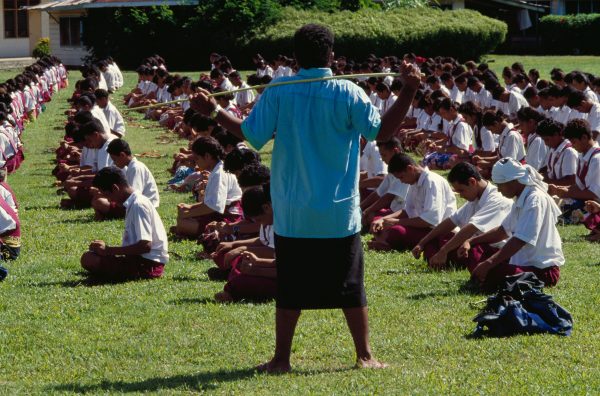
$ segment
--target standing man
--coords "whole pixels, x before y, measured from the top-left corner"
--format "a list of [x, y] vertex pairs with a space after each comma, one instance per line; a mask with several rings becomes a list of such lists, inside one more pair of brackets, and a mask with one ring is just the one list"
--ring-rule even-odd
[[[420, 82], [420, 73], [411, 65], [404, 63], [401, 68], [404, 85], [398, 99], [382, 117], [361, 88], [348, 80], [330, 80], [279, 86], [267, 89], [246, 120], [239, 120], [226, 113], [203, 90], [191, 102], [196, 111], [209, 115], [230, 132], [249, 141], [257, 150], [274, 138], [271, 185], [277, 262], [276, 339], [275, 355], [270, 361], [258, 367], [259, 371], [272, 373], [289, 371], [292, 340], [301, 310], [342, 308], [354, 342], [357, 356], [357, 367], [383, 368], [387, 366], [373, 358], [369, 343], [368, 318], [364, 285], [363, 251], [360, 237], [361, 219], [358, 185], [359, 173], [360, 135], [368, 140], [389, 141], [404, 119]], [[334, 38], [332, 32], [324, 26], [309, 24], [300, 28], [294, 35], [294, 53], [300, 69], [296, 76], [282, 78], [278, 81], [290, 81], [332, 76], [331, 64]]]

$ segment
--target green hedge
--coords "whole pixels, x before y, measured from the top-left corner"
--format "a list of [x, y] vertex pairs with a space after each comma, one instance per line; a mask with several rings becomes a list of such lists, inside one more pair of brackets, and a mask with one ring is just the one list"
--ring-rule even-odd
[[600, 45], [598, 45], [598, 39], [600, 36], [600, 14], [579, 14], [562, 16], [554, 15], [544, 16], [540, 21], [540, 31], [545, 52], [556, 54], [600, 54]]
[[446, 11], [431, 8], [382, 11], [365, 9], [357, 12], [344, 11], [333, 13], [286, 8], [278, 22], [268, 27], [245, 43], [244, 47], [254, 49], [269, 57], [279, 53], [289, 53], [292, 46], [292, 38], [296, 29], [306, 23], [318, 23], [330, 26], [336, 35], [335, 51], [337, 55], [343, 55], [357, 59], [363, 59], [370, 53], [381, 55], [392, 54], [401, 55], [406, 52], [413, 52], [422, 56], [453, 56], [462, 60], [476, 59], [490, 52], [503, 42], [507, 33], [507, 26], [503, 22], [483, 16], [476, 11], [468, 10]]

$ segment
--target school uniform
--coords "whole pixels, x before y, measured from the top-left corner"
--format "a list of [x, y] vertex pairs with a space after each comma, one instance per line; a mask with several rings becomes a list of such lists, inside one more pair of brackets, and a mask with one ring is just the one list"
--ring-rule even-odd
[[158, 103], [164, 103], [170, 101], [171, 101], [172, 97], [170, 93], [168, 91], [169, 86], [167, 85], [162, 86], [164, 87], [159, 87], [156, 92], [156, 99]]
[[470, 153], [473, 152], [474, 133], [472, 129], [469, 124], [465, 121], [463, 117], [459, 115], [459, 116], [450, 123], [448, 130], [448, 147], [456, 147], [460, 149], [464, 150]]
[[455, 85], [450, 92], [450, 97], [452, 101], [460, 104], [464, 103], [464, 99], [465, 93], [459, 90], [458, 86]]
[[398, 250], [411, 249], [434, 227], [453, 214], [456, 210], [456, 199], [454, 193], [445, 178], [424, 168], [417, 182], [409, 187], [406, 199], [405, 208], [403, 214], [405, 218], [420, 218], [431, 225], [427, 228], [420, 228], [396, 225], [387, 230], [387, 236], [386, 241], [389, 245]]
[[126, 167], [125, 174], [126, 178], [130, 186], [150, 200], [154, 207], [158, 208], [160, 203], [158, 187], [152, 174], [146, 165], [135, 158], [133, 158]]
[[446, 97], [451, 98], [451, 92], [445, 85], [441, 84], [440, 89]]
[[98, 87], [99, 89], [103, 89], [108, 91], [108, 87], [105, 77], [104, 79], [104, 75], [101, 71], [100, 76], [98, 83]]
[[21, 243], [21, 235], [20, 220], [17, 214], [4, 199], [0, 199], [0, 260], [3, 261], [13, 260], [17, 259], [20, 253]]
[[587, 120], [590, 125], [590, 127], [591, 131], [596, 133], [599, 134], [597, 138], [596, 138], [598, 142], [600, 142], [600, 104], [596, 103], [594, 103], [591, 108], [590, 112], [587, 115]]
[[586, 98], [587, 99], [593, 103], [599, 103], [598, 97], [596, 93], [588, 86], [586, 86], [586, 88], [582, 91]]
[[556, 224], [560, 211], [550, 196], [544, 191], [534, 186], [526, 186], [514, 203], [509, 214], [502, 223], [502, 227], [509, 237], [514, 237], [526, 243], [522, 248], [507, 261], [499, 264], [488, 273], [483, 288], [490, 291], [503, 283], [505, 276], [526, 272], [532, 272], [548, 286], [553, 286], [558, 282], [560, 275], [560, 267], [565, 263], [560, 236]]
[[114, 138], [110, 136], [104, 143], [97, 151], [96, 164], [96, 170], [98, 171], [106, 167], [110, 167], [114, 165], [112, 159], [107, 151], [108, 146]]
[[515, 130], [512, 124], [508, 124], [505, 128], [501, 134], [499, 138], [498, 151], [500, 158], [504, 158], [509, 157], [514, 159], [518, 162], [523, 161], [526, 155], [522, 136], [517, 130]]
[[120, 137], [124, 137], [126, 132], [125, 125], [123, 118], [121, 114], [117, 108], [109, 101], [106, 107], [102, 109], [108, 124], [111, 132], [112, 132]]
[[375, 107], [381, 111], [382, 100], [381, 99], [374, 90], [369, 96], [371, 102]]
[[152, 203], [138, 191], [134, 191], [122, 205], [126, 208], [125, 227], [122, 240], [122, 246], [130, 246], [142, 241], [151, 241], [151, 251], [140, 255], [118, 256], [99, 256], [100, 260], [97, 265], [84, 267], [89, 273], [115, 278], [156, 278], [162, 275], [164, 267], [168, 262], [169, 258], [168, 249], [168, 239], [161, 218]]
[[268, 65], [263, 69], [257, 69], [257, 73], [256, 73], [259, 78], [264, 76], [267, 75], [273, 77], [273, 69], [269, 66]]
[[442, 118], [438, 114], [434, 113], [430, 116], [426, 111], [422, 111], [419, 116], [417, 120], [417, 130], [420, 130], [432, 132], [440, 132], [442, 127]]
[[17, 212], [18, 208], [18, 204], [15, 196], [14, 193], [6, 183], [7, 182], [1, 182], [0, 185], [0, 198], [5, 200], [10, 207], [16, 212]]
[[577, 186], [582, 190], [588, 190], [595, 194], [597, 200], [600, 199], [600, 147], [596, 144], [579, 158], [576, 179]]
[[522, 94], [517, 92], [511, 91], [509, 95], [508, 108], [508, 114], [513, 118], [517, 118], [517, 113], [521, 108], [525, 107], [529, 107], [529, 104]]
[[[255, 94], [253, 90], [246, 90], [248, 91], [236, 92], [234, 95], [236, 104], [239, 106], [243, 107], [253, 102], [255, 97]], [[243, 81], [240, 87], [239, 86], [240, 89], [249, 88], [248, 84], [244, 82]]]
[[[468, 201], [454, 213], [449, 217], [453, 224], [461, 229], [470, 224], [474, 226], [477, 230], [474, 236], [480, 235], [498, 227], [510, 212], [513, 201], [504, 197], [492, 183], [488, 182], [486, 187], [481, 196], [477, 199], [473, 201]], [[450, 262], [461, 267], [474, 268], [481, 260], [481, 251], [476, 248], [470, 251], [467, 258], [459, 258], [455, 251], [450, 254], [448, 258]], [[441, 236], [424, 247], [424, 256], [428, 260], [436, 254], [454, 235], [454, 233], [445, 236]], [[504, 241], [491, 245], [497, 249], [502, 247], [505, 243]]]
[[111, 135], [111, 129], [104, 112], [99, 106], [95, 104], [90, 111], [92, 113], [93, 117], [97, 119], [102, 125], [104, 134], [109, 135]]
[[533, 133], [527, 136], [527, 150], [525, 159], [527, 164], [531, 165], [533, 167], [538, 171], [542, 168], [546, 166], [548, 160], [549, 152], [548, 148], [541, 137], [535, 133]]
[[487, 108], [492, 107], [492, 104], [493, 98], [490, 92], [485, 89], [486, 88], [480, 88], [482, 89], [478, 92], [472, 91], [473, 93], [473, 101], [476, 103], [483, 109]]
[[556, 149], [551, 149], [549, 153], [547, 164], [547, 175], [550, 180], [559, 180], [565, 177], [571, 176], [577, 174], [577, 167], [579, 156], [576, 150], [572, 146], [569, 140], [565, 139]]
[[363, 150], [362, 154], [360, 158], [360, 170], [366, 172], [367, 172], [367, 177], [370, 178], [380, 175], [387, 174], [387, 166], [382, 159], [380, 154], [379, 149], [375, 142], [367, 142]]
[[391, 194], [395, 196], [390, 204], [389, 210], [384, 213], [379, 214], [384, 215], [396, 212], [404, 209], [409, 188], [409, 185], [403, 183], [397, 178], [391, 174], [387, 174], [382, 182], [376, 190], [377, 196], [382, 197], [387, 194]]
[[390, 95], [387, 99], [383, 100], [381, 100], [380, 109], [380, 114], [383, 116], [393, 105], [396, 101], [397, 100], [397, 96], [392, 93], [390, 93]]
[[497, 148], [497, 143], [493, 133], [488, 129], [483, 126], [479, 127], [481, 128], [477, 128], [474, 132], [476, 137], [477, 149], [486, 152], [495, 152]]
[[107, 72], [102, 72], [102, 75], [105, 81], [109, 92], [113, 92], [117, 89], [115, 79], [113, 73], [109, 70], [105, 71]]
[[412, 105], [411, 105], [407, 113], [406, 118], [413, 119], [417, 120], [422, 112], [423, 112], [423, 110], [417, 107], [415, 107]]
[[224, 78], [224, 79], [219, 86], [219, 88], [223, 89], [225, 91], [231, 91], [235, 89], [235, 88], [231, 82], [228, 78]]

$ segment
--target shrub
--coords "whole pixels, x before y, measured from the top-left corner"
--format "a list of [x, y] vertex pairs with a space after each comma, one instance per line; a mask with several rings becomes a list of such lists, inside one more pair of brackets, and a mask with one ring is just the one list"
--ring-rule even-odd
[[46, 37], [44, 37], [39, 40], [34, 48], [32, 52], [32, 56], [35, 58], [41, 58], [45, 56], [47, 56], [51, 54], [50, 45], [50, 39]]
[[545, 52], [557, 54], [600, 54], [600, 46], [598, 46], [597, 39], [600, 34], [600, 14], [579, 14], [577, 15], [567, 15], [563, 16], [555, 15], [544, 16], [540, 21], [540, 31]]
[[304, 24], [310, 22], [328, 25], [334, 32], [336, 37], [335, 48], [336, 55], [343, 55], [356, 59], [364, 59], [369, 53], [402, 55], [407, 52], [414, 52], [422, 56], [452, 56], [462, 60], [477, 59], [482, 55], [490, 52], [504, 41], [508, 28], [503, 22], [483, 16], [476, 11], [468, 10], [446, 11], [431, 8], [382, 11], [369, 9], [364, 9], [357, 12], [342, 11], [332, 14], [323, 12], [298, 10], [287, 8], [279, 22], [270, 26], [246, 42], [244, 47], [262, 51], [264, 56], [271, 57], [278, 53], [290, 53], [294, 31]]

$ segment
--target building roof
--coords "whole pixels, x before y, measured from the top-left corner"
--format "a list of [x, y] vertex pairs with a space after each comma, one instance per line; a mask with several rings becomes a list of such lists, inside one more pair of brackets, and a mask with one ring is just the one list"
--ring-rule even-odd
[[143, 0], [124, 1], [118, 0], [54, 0], [37, 5], [23, 8], [29, 10], [57, 11], [99, 8], [124, 7], [142, 7], [166, 5], [171, 6], [184, 6], [197, 5], [200, 0], [157, 0], [153, 1]]

